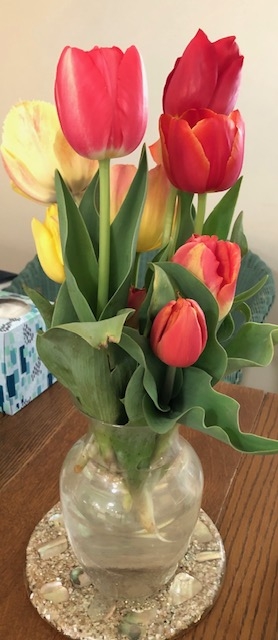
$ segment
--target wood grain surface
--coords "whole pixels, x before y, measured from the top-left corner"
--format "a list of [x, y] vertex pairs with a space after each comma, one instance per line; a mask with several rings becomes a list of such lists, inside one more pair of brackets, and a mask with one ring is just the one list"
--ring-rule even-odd
[[[277, 572], [278, 545], [277, 480], [278, 456], [250, 456], [237, 453], [225, 445], [191, 430], [184, 429], [184, 434], [194, 447], [203, 463], [205, 479], [203, 507], [217, 525], [222, 535], [227, 555], [227, 570], [221, 593], [211, 612], [195, 627], [182, 636], [188, 640], [278, 640], [278, 624], [277, 611], [278, 595]], [[0, 555], [1, 569], [0, 592], [0, 640], [59, 640], [62, 635], [42, 620], [29, 601], [25, 582], [25, 551], [30, 536], [36, 524], [58, 499], [58, 481], [61, 464], [70, 447], [86, 429], [86, 422], [74, 408], [66, 391], [57, 383], [14, 416], [0, 415]], [[221, 384], [219, 388], [240, 401], [241, 429], [272, 437], [278, 437], [278, 395], [247, 388]]]

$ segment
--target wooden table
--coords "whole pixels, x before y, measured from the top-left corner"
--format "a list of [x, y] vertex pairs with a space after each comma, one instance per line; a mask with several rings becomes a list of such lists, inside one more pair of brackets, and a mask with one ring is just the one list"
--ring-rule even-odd
[[[278, 640], [277, 611], [278, 594], [277, 579], [278, 538], [277, 533], [277, 476], [278, 456], [251, 456], [240, 454], [210, 438], [188, 430], [186, 435], [200, 456], [204, 468], [205, 484], [203, 507], [217, 525], [222, 535], [227, 555], [227, 570], [223, 587], [216, 604], [204, 620], [186, 634], [187, 640]], [[25, 581], [25, 550], [30, 536], [36, 524], [58, 499], [58, 475], [64, 456], [73, 443], [85, 430], [85, 423], [81, 421], [66, 392], [57, 383], [14, 416], [0, 415], [0, 514], [1, 573], [0, 586], [0, 640], [57, 640], [63, 636], [42, 620], [29, 601]], [[242, 429], [271, 437], [278, 437], [278, 395], [252, 389], [221, 384], [219, 388], [240, 401]]]

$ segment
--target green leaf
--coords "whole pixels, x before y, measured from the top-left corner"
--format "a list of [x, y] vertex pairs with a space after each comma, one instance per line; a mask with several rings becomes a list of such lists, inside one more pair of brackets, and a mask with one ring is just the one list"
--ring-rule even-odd
[[51, 325], [52, 327], [61, 324], [78, 321], [78, 317], [72, 303], [71, 299], [69, 295], [66, 281], [64, 281], [61, 286], [58, 293], [54, 308]]
[[50, 302], [43, 296], [37, 291], [31, 288], [24, 284], [24, 289], [26, 293], [38, 309], [44, 321], [47, 329], [51, 326], [52, 319], [54, 308], [54, 304]]
[[238, 294], [235, 296], [233, 304], [233, 308], [237, 308], [238, 304], [249, 299], [259, 292], [267, 281], [269, 276], [268, 277], [268, 274], [263, 277], [253, 286], [247, 290]]
[[119, 343], [121, 336], [124, 324], [127, 318], [133, 310], [129, 309], [121, 311], [117, 316], [96, 322], [76, 322], [60, 325], [56, 328], [62, 329], [71, 333], [78, 335], [91, 346], [97, 349], [108, 346], [108, 342]]
[[130, 423], [136, 424], [138, 425], [142, 423], [143, 415], [143, 409], [142, 405], [143, 399], [146, 393], [143, 385], [144, 371], [144, 367], [141, 365], [136, 368], [127, 386], [124, 401], [125, 409]]
[[237, 181], [225, 194], [215, 207], [206, 220], [203, 227], [203, 234], [212, 235], [216, 235], [220, 239], [226, 240], [229, 236], [229, 232], [237, 201], [242, 180], [241, 176]]
[[142, 365], [144, 370], [143, 383], [145, 389], [152, 399], [156, 406], [160, 408], [162, 411], [166, 409], [160, 405], [159, 391], [162, 387], [166, 373], [166, 365], [163, 363], [155, 356], [150, 347], [149, 342], [145, 337], [139, 334], [136, 330], [129, 327], [124, 327], [123, 330], [120, 343], [120, 347], [127, 353], [140, 365]]
[[252, 366], [268, 366], [272, 361], [274, 353], [274, 345], [278, 343], [278, 329], [277, 325], [266, 323], [261, 324], [253, 322], [248, 322], [240, 327], [237, 333], [227, 345], [226, 349], [228, 357], [228, 361], [226, 373], [229, 373], [240, 368]]
[[234, 319], [233, 318], [230, 312], [223, 319], [218, 329], [217, 334], [217, 338], [221, 345], [222, 344], [228, 340], [232, 335], [234, 331], [235, 327]]
[[240, 213], [237, 217], [233, 226], [233, 227], [231, 235], [231, 241], [236, 243], [240, 246], [241, 252], [241, 256], [243, 257], [248, 251], [248, 246], [247, 239], [243, 231], [243, 212], [240, 212]]
[[84, 221], [87, 229], [94, 248], [95, 255], [98, 256], [99, 250], [99, 173], [98, 171], [87, 188], [83, 196], [79, 206], [79, 209]]
[[176, 293], [172, 283], [166, 273], [154, 262], [150, 265], [153, 272], [153, 279], [149, 286], [146, 297], [140, 309], [139, 320], [140, 332], [147, 336], [149, 333], [153, 319], [157, 314], [159, 310], [171, 300], [176, 299]]
[[204, 284], [190, 272], [182, 266], [178, 264], [165, 262], [156, 267], [163, 269], [176, 287], [176, 293], [186, 298], [192, 298], [199, 304], [205, 314], [208, 333], [208, 340], [205, 349], [194, 366], [201, 368], [208, 372], [215, 380], [219, 380], [223, 377], [227, 364], [227, 359], [226, 352], [217, 340], [218, 319], [219, 313], [218, 306], [212, 294]]
[[56, 189], [58, 206], [61, 241], [68, 291], [73, 305], [80, 321], [92, 321], [95, 319], [98, 276], [98, 266], [93, 246], [88, 232], [83, 219], [78, 208], [59, 173], [56, 171]]
[[183, 389], [172, 405], [172, 409], [165, 415], [161, 414], [151, 401], [149, 397], [145, 397], [144, 402], [145, 417], [150, 427], [157, 433], [164, 433], [171, 429], [175, 423], [180, 423], [213, 437], [231, 446], [240, 452], [265, 454], [278, 452], [278, 441], [247, 433], [243, 433], [240, 429], [238, 420], [239, 412], [239, 404], [233, 399], [214, 390], [211, 386], [211, 378], [205, 371], [192, 367], [183, 370], [184, 376]]
[[141, 157], [138, 169], [132, 183], [127, 195], [118, 213], [110, 227], [111, 231], [110, 266], [110, 290], [109, 295], [110, 299], [103, 312], [101, 317], [103, 318], [112, 316], [116, 314], [118, 309], [124, 307], [126, 304], [136, 252], [138, 236], [142, 212], [144, 207], [147, 185], [147, 177], [148, 171], [145, 148], [144, 147]]
[[54, 327], [46, 332], [37, 335], [37, 347], [39, 355], [46, 366], [59, 381], [62, 385], [66, 387], [76, 399], [77, 403], [84, 412], [103, 421], [112, 423], [119, 423], [122, 418], [123, 406], [118, 397], [111, 378], [108, 357], [109, 353], [107, 349], [96, 349], [90, 346], [87, 341], [78, 335], [61, 328]]
[[252, 320], [252, 315], [250, 307], [244, 302], [239, 302], [239, 303], [232, 307], [232, 311], [236, 311], [241, 313], [244, 317], [245, 321], [249, 322], [250, 321]]

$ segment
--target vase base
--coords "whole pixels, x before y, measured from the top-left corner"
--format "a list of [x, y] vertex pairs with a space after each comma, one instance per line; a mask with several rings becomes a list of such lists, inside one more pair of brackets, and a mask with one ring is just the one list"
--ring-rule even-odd
[[44, 517], [35, 528], [27, 546], [26, 574], [31, 601], [42, 618], [46, 620], [59, 631], [73, 640], [85, 640], [89, 637], [93, 640], [113, 640], [123, 637], [132, 640], [167, 640], [197, 624], [212, 607], [220, 591], [225, 570], [225, 552], [220, 534], [208, 515], [202, 509], [188, 551], [178, 566], [174, 576], [167, 585], [154, 596], [138, 600], [113, 601], [99, 594], [91, 583], [89, 578], [77, 564], [76, 559], [68, 543], [58, 502]]

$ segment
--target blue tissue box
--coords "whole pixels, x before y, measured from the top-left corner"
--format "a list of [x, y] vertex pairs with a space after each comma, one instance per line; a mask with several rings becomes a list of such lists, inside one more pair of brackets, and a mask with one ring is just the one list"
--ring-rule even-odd
[[38, 310], [28, 297], [9, 293], [1, 290], [0, 295], [0, 411], [13, 415], [48, 388], [56, 380], [41, 361], [36, 350], [36, 337], [38, 330], [46, 328], [44, 322]]

